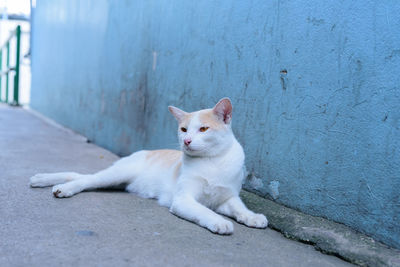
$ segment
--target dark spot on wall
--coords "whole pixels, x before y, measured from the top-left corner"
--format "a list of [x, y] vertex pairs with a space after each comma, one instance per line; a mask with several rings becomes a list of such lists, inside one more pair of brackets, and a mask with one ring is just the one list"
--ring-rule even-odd
[[237, 56], [240, 61], [242, 53], [242, 52], [240, 48], [236, 45], [235, 44], [235, 48], [237, 55]]
[[385, 57], [386, 60], [391, 60], [393, 57], [400, 56], [400, 49], [395, 49], [397, 50], [392, 50], [391, 54], [390, 55]]
[[313, 18], [308, 17], [307, 20], [310, 23], [315, 26], [319, 26], [325, 23], [324, 19], [318, 19], [313, 17]]
[[328, 164], [328, 161], [325, 161], [325, 164]]
[[362, 64], [361, 60], [357, 59], [356, 62], [357, 66], [356, 69], [359, 73], [362, 69]]
[[352, 67], [351, 71], [352, 81], [352, 93], [354, 97], [354, 107], [365, 102], [361, 101], [360, 102], [361, 93], [361, 89], [363, 85], [364, 81], [363, 74], [363, 65], [361, 60], [359, 59], [355, 59], [357, 60], [352, 61]]
[[124, 110], [125, 117], [127, 120], [129, 126], [134, 130], [135, 136], [144, 142], [144, 138], [147, 126], [146, 121], [151, 114], [150, 114], [152, 110], [148, 108], [151, 107], [151, 103], [149, 104], [150, 99], [149, 88], [148, 83], [147, 72], [142, 72], [138, 78], [136, 84], [132, 85], [132, 88], [127, 92], [126, 96], [129, 103], [126, 104]]
[[317, 105], [319, 104], [315, 105], [318, 107], [320, 111], [319, 114], [326, 114], [327, 106], [327, 104]]
[[387, 120], [388, 116], [388, 114], [385, 114], [384, 118], [381, 120], [384, 122]]
[[148, 88], [147, 77], [147, 73], [145, 73], [145, 74], [141, 76], [138, 88], [137, 89], [138, 93], [143, 97], [141, 97], [142, 99], [141, 103], [142, 111], [145, 113], [147, 109]]
[[259, 69], [257, 71], [257, 77], [261, 84], [262, 83], [266, 83], [266, 76], [264, 72]]
[[228, 77], [229, 73], [229, 66], [227, 62], [225, 60], [225, 68], [226, 74]]
[[282, 88], [282, 90], [286, 90], [287, 88], [287, 71], [286, 69], [282, 69], [280, 72], [280, 77]]
[[248, 82], [245, 82], [244, 87], [244, 92], [243, 90], [244, 94], [246, 94], [248, 87]]

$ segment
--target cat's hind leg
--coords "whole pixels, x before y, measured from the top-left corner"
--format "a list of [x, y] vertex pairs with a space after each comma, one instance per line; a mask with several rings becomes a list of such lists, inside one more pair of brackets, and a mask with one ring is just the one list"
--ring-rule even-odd
[[71, 181], [64, 184], [55, 185], [52, 190], [55, 197], [60, 198], [69, 197], [85, 190], [91, 190], [99, 188], [104, 188], [115, 187], [125, 183], [127, 184], [131, 182], [133, 178], [133, 173], [127, 169], [120, 169], [114, 165], [110, 167], [95, 174], [87, 175], [81, 179], [76, 179]]
[[55, 185], [69, 182], [77, 179], [84, 178], [86, 175], [81, 174], [73, 172], [60, 172], [58, 173], [40, 173], [35, 175], [30, 178], [30, 183], [29, 183], [31, 187], [46, 187]]

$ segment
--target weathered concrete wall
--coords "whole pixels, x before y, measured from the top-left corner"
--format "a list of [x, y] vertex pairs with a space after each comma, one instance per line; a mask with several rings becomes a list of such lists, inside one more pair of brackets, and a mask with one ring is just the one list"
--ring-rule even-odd
[[220, 97], [229, 96], [234, 102], [234, 131], [246, 150], [248, 170], [255, 176], [247, 183], [247, 187], [274, 198], [279, 202], [314, 215], [320, 215], [351, 226], [393, 246], [400, 247], [400, 52], [400, 2], [385, 1], [132, 1], [78, 0], [38, 1], [34, 19], [32, 74], [32, 108], [82, 133], [95, 142], [122, 155], [144, 148], [176, 147], [176, 125], [166, 106], [172, 104], [189, 111], [212, 106]]

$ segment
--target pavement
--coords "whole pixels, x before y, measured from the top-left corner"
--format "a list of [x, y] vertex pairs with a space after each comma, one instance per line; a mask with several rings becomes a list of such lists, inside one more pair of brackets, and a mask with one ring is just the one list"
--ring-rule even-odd
[[286, 237], [302, 242], [313, 245], [317, 250], [330, 255], [335, 255], [349, 262], [362, 266], [400, 266], [400, 251], [377, 241], [366, 235], [356, 231], [345, 225], [322, 218], [309, 215], [280, 205], [275, 202], [258, 196], [242, 190], [241, 197], [249, 208], [259, 213], [263, 213], [269, 218], [269, 227], [280, 232]]
[[[119, 157], [91, 143], [87, 143], [85, 138], [67, 129], [55, 125], [36, 116], [24, 109], [0, 104], [0, 266], [143, 266], [347, 266], [352, 265], [334, 256], [327, 255], [315, 250], [313, 246], [286, 238], [279, 232], [269, 228], [261, 230], [248, 228], [234, 222], [235, 232], [229, 236], [216, 235], [201, 227], [170, 214], [167, 208], [159, 206], [155, 200], [143, 199], [125, 192], [113, 190], [103, 190], [81, 193], [70, 198], [62, 199], [53, 198], [50, 188], [29, 188], [29, 177], [41, 172], [77, 171], [83, 173], [95, 172], [108, 166]], [[256, 205], [262, 199], [244, 191], [246, 201], [255, 208], [264, 208]]]

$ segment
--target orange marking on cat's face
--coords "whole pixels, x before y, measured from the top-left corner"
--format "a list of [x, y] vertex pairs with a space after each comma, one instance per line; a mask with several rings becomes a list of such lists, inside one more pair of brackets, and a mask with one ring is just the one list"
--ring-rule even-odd
[[194, 113], [187, 113], [184, 117], [179, 123], [179, 128], [183, 127], [186, 128], [187, 128], [194, 115]]
[[224, 122], [218, 119], [217, 115], [215, 115], [212, 109], [208, 109], [200, 111], [199, 115], [199, 119], [201, 123], [205, 126], [212, 128], [210, 129], [220, 130], [224, 128], [225, 126]]
[[158, 150], [148, 151], [146, 156], [146, 160], [150, 161], [153, 164], [158, 165], [156, 164], [161, 164], [165, 166], [170, 167], [177, 163], [181, 160], [182, 154], [182, 152], [177, 150], [170, 150], [167, 149], [163, 150]]

